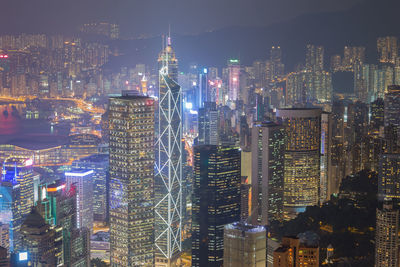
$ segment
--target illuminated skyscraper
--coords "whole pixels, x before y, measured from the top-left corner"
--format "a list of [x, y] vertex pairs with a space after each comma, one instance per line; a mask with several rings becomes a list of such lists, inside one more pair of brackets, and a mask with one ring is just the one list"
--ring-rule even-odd
[[30, 213], [31, 209], [34, 205], [34, 175], [32, 165], [33, 164], [32, 159], [18, 158], [13, 158], [11, 159], [7, 159], [4, 163], [4, 176], [3, 180], [13, 181], [17, 182], [20, 186], [20, 208], [21, 216], [23, 217]]
[[194, 181], [192, 199], [192, 266], [197, 267], [219, 267], [223, 266], [224, 237], [224, 225], [235, 222], [240, 221], [240, 206], [241, 198], [240, 194], [241, 178], [241, 158], [240, 151], [234, 148], [219, 146], [206, 145], [202, 146], [198, 146], [194, 148]]
[[2, 171], [0, 191], [0, 222], [9, 224], [9, 250], [12, 251], [20, 249], [21, 242], [20, 233], [20, 228], [24, 219], [30, 212], [34, 204], [34, 176], [31, 159], [15, 158], [11, 158], [3, 162]]
[[364, 63], [365, 59], [365, 47], [364, 47], [345, 46], [344, 49], [344, 56], [342, 62], [342, 70], [347, 71], [353, 71], [354, 69], [354, 65], [356, 64], [360, 64]]
[[205, 102], [204, 107], [199, 109], [198, 114], [198, 132], [199, 130], [198, 144], [201, 145], [207, 144], [214, 145], [218, 145], [218, 113], [215, 102]]
[[400, 179], [399, 181], [400, 173], [400, 154], [382, 154], [380, 160], [379, 172], [378, 185], [378, 200], [383, 201], [386, 199], [390, 199], [398, 201], [400, 204]]
[[255, 125], [252, 129], [252, 199], [251, 223], [255, 225], [266, 225], [273, 220], [281, 220], [283, 216], [283, 199], [284, 177], [284, 162], [285, 140], [285, 127], [272, 122], [266, 122]]
[[20, 186], [17, 182], [12, 180], [8, 181], [3, 180], [0, 184], [0, 220], [2, 224], [6, 224], [8, 225], [7, 229], [9, 232], [7, 236], [9, 239], [4, 241], [6, 247], [12, 252], [19, 249], [20, 241], [20, 231], [21, 225], [23, 221], [19, 207], [20, 205]]
[[110, 98], [109, 107], [110, 142], [110, 221], [111, 266], [116, 267], [141, 266], [154, 266], [154, 260], [154, 100], [149, 97], [125, 94], [123, 96]]
[[299, 104], [303, 105], [307, 103], [311, 103], [315, 101], [321, 103], [330, 102], [332, 99], [332, 93], [333, 89], [332, 84], [332, 77], [329, 72], [321, 71], [310, 71], [305, 71], [297, 72], [289, 74], [286, 83], [286, 103], [288, 106], [299, 105]]
[[23, 241], [21, 245], [21, 251], [28, 251], [32, 265], [33, 266], [56, 266], [56, 257], [55, 238], [56, 234], [54, 229], [49, 226], [35, 208], [32, 208], [32, 210], [27, 216], [21, 227], [21, 237]]
[[399, 260], [399, 240], [398, 236], [399, 228], [399, 210], [394, 207], [393, 203], [389, 202], [385, 202], [381, 208], [377, 208], [376, 213], [376, 222], [375, 245], [375, 267], [392, 267], [398, 266]]
[[331, 113], [326, 112], [322, 112], [321, 117], [321, 147], [320, 170], [320, 204], [330, 199], [330, 195], [335, 192], [335, 188], [336, 184], [335, 181], [332, 181], [331, 168], [331, 149], [332, 127], [332, 117]]
[[282, 54], [281, 47], [279, 46], [272, 46], [270, 52], [270, 60], [266, 61], [265, 65], [265, 69], [263, 73], [265, 73], [263, 78], [270, 82], [282, 77], [284, 74], [284, 65], [281, 60], [282, 58]]
[[381, 63], [388, 63], [395, 64], [395, 61], [398, 55], [398, 42], [397, 37], [391, 36], [387, 36], [385, 37], [381, 37], [377, 39], [377, 46], [378, 54], [379, 58], [378, 58]]
[[225, 226], [224, 233], [224, 267], [266, 267], [266, 256], [267, 234], [266, 229], [262, 226], [257, 226], [236, 222]]
[[[66, 190], [66, 183], [59, 180], [56, 183], [42, 187], [40, 191], [40, 199], [36, 207], [47, 223], [53, 226], [56, 232], [56, 240], [55, 244], [57, 261], [57, 265], [61, 265], [70, 266], [72, 254], [71, 250], [72, 236], [73, 229], [76, 229], [77, 223], [76, 217], [77, 213], [76, 201], [77, 199], [77, 191], [75, 186], [71, 186], [70, 190]], [[88, 231], [85, 227], [86, 231]]]
[[378, 98], [370, 104], [370, 113], [371, 111], [370, 126], [372, 131], [379, 132], [381, 127], [385, 126], [384, 125], [384, 102], [382, 98]]
[[157, 134], [156, 146], [155, 179], [155, 235], [156, 257], [156, 266], [161, 265], [169, 265], [182, 248], [181, 244], [182, 216], [182, 111], [182, 93], [180, 85], [177, 82], [178, 75], [177, 64], [178, 62], [173, 51], [170, 38], [168, 38], [166, 47], [161, 52], [158, 59], [159, 69], [158, 121], [156, 130]]
[[239, 99], [239, 94], [240, 90], [239, 85], [240, 85], [239, 81], [240, 73], [240, 61], [237, 59], [230, 59], [228, 62], [229, 81], [228, 82], [228, 100], [232, 103]]
[[76, 196], [76, 205], [77, 217], [76, 215], [77, 223], [77, 228], [81, 228], [86, 227], [93, 233], [93, 186], [93, 170], [81, 170], [77, 169], [65, 173], [66, 182], [68, 190], [75, 186], [77, 195]]
[[321, 109], [305, 109], [278, 109], [276, 113], [277, 119], [284, 125], [287, 139], [285, 153], [284, 176], [284, 214], [286, 218], [292, 218], [300, 212], [303, 212], [307, 206], [313, 206], [318, 204], [319, 200], [320, 174], [320, 157], [321, 135]]
[[309, 44], [306, 48], [306, 70], [315, 71], [322, 71], [324, 68], [324, 48], [321, 46], [317, 46]]
[[400, 85], [392, 85], [387, 88], [387, 93], [385, 93], [384, 104], [384, 121], [385, 127], [390, 126], [390, 125], [396, 128], [399, 133], [400, 131], [400, 115], [399, 117], [400, 111]]
[[95, 221], [105, 221], [108, 214], [107, 188], [109, 159], [107, 154], [95, 154], [73, 162], [72, 164], [72, 168], [82, 170], [94, 170], [92, 175], [93, 179], [93, 217]]

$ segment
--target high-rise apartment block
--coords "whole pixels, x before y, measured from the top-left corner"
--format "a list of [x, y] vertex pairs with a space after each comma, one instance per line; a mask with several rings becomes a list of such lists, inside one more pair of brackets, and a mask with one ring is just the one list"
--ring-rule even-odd
[[398, 56], [398, 42], [397, 37], [391, 36], [387, 36], [385, 37], [381, 37], [377, 39], [377, 46], [378, 54], [379, 58], [378, 58], [381, 63], [389, 63], [394, 64], [396, 59]]

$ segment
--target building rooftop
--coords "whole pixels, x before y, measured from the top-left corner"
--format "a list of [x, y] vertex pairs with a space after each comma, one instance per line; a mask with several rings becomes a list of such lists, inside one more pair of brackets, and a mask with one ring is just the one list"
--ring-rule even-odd
[[23, 224], [24, 225], [28, 227], [40, 228], [46, 225], [46, 223], [42, 216], [39, 214], [36, 208], [32, 208], [30, 213], [27, 216]]
[[35, 134], [33, 135], [26, 135], [14, 138], [11, 138], [0, 143], [0, 148], [4, 145], [13, 145], [24, 149], [31, 150], [43, 150], [67, 144], [69, 139], [65, 136], [54, 135], [48, 134]]
[[225, 226], [225, 229], [232, 229], [239, 230], [245, 232], [250, 232], [254, 233], [265, 232], [266, 230], [267, 229], [263, 226], [258, 226], [245, 223], [241, 222], [234, 222], [236, 223], [229, 224]]

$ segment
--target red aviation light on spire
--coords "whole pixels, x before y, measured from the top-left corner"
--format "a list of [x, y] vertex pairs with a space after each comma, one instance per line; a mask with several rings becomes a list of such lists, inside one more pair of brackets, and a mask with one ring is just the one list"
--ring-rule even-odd
[[154, 100], [153, 99], [149, 99], [147, 100], [146, 101], [146, 106], [152, 106], [154, 104]]

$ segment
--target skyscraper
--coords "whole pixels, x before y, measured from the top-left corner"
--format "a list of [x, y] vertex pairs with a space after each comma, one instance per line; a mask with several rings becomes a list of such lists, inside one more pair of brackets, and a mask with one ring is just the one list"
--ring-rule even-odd
[[370, 104], [370, 113], [371, 111], [370, 126], [372, 131], [379, 132], [381, 127], [385, 126], [384, 125], [384, 101], [382, 98], [378, 98]]
[[332, 144], [331, 140], [332, 136], [332, 117], [331, 113], [326, 112], [322, 112], [321, 117], [321, 143], [320, 174], [320, 204], [330, 199], [330, 195], [335, 192], [335, 181], [332, 180], [331, 169], [331, 148]]
[[355, 64], [364, 63], [365, 59], [365, 47], [345, 46], [344, 49], [344, 56], [342, 62], [342, 67], [341, 65], [342, 70], [347, 71], [354, 71], [354, 66]]
[[20, 228], [24, 219], [30, 212], [34, 204], [34, 176], [31, 159], [21, 158], [10, 158], [3, 162], [0, 192], [0, 222], [9, 224], [9, 250], [12, 251], [20, 249], [21, 241], [20, 232]]
[[236, 222], [225, 226], [224, 231], [224, 267], [266, 267], [266, 256], [267, 234], [266, 229], [262, 226], [257, 226]]
[[252, 201], [251, 222], [255, 225], [266, 225], [273, 220], [281, 220], [283, 216], [283, 199], [284, 177], [284, 162], [285, 140], [285, 128], [281, 125], [271, 122], [265, 122], [255, 125], [252, 129], [252, 179]]
[[399, 133], [400, 131], [400, 115], [399, 117], [400, 111], [400, 85], [391, 85], [393, 86], [388, 86], [387, 91], [385, 94], [384, 103], [384, 121], [385, 127], [390, 126], [390, 125], [396, 128]]
[[107, 154], [95, 154], [90, 156], [73, 162], [72, 164], [72, 168], [82, 170], [93, 170], [92, 178], [93, 180], [93, 219], [96, 221], [101, 221], [105, 222], [108, 214], [108, 184], [108, 171], [109, 159]]
[[182, 92], [177, 80], [178, 76], [178, 62], [171, 45], [171, 40], [168, 36], [167, 44], [158, 57], [159, 71], [158, 119], [156, 130], [157, 134], [156, 146], [155, 179], [155, 235], [156, 257], [156, 266], [165, 264], [169, 265], [181, 249], [182, 221], [182, 116]]
[[110, 230], [111, 256], [111, 266], [115, 267], [132, 266], [153, 266], [154, 262], [154, 100], [149, 97], [125, 94], [120, 97], [112, 97], [109, 101], [110, 147]]
[[28, 251], [32, 265], [33, 266], [56, 266], [55, 246], [55, 232], [45, 221], [41, 215], [37, 212], [36, 208], [32, 208], [32, 210], [27, 216], [21, 227], [21, 237], [23, 241], [21, 245], [21, 251]]
[[377, 42], [378, 58], [381, 63], [389, 63], [394, 64], [396, 59], [398, 55], [398, 42], [397, 37], [391, 36], [388, 36], [384, 37], [378, 37]]
[[399, 210], [394, 207], [393, 203], [389, 202], [384, 202], [382, 207], [376, 209], [376, 222], [375, 245], [375, 267], [379, 267], [398, 266], [399, 260], [399, 240], [398, 236], [399, 228]]
[[[77, 198], [77, 192], [75, 184], [68, 191], [66, 188], [66, 183], [59, 180], [52, 184], [42, 187], [41, 192], [40, 199], [36, 207], [47, 223], [53, 226], [56, 233], [56, 240], [55, 245], [56, 251], [56, 255], [58, 259], [57, 265], [64, 265], [68, 266], [71, 265], [72, 251], [71, 253], [72, 233], [77, 227], [77, 208], [76, 204]], [[89, 231], [86, 227], [84, 231]]]
[[34, 205], [34, 180], [33, 166], [32, 168], [33, 163], [32, 159], [26, 158], [12, 158], [6, 160], [3, 164], [4, 180], [13, 181], [17, 182], [20, 186], [20, 208], [21, 216], [23, 217], [30, 213], [31, 209]]
[[324, 68], [324, 48], [321, 46], [317, 46], [309, 44], [308, 44], [306, 48], [306, 70], [317, 71], [322, 71]]
[[218, 145], [218, 113], [215, 102], [205, 102], [204, 107], [199, 109], [198, 114], [198, 132], [199, 130], [198, 143], [199, 145], [203, 145], [207, 144], [212, 145]]
[[239, 149], [221, 146], [203, 145], [194, 148], [194, 181], [192, 199], [192, 266], [197, 267], [219, 267], [223, 266], [223, 252], [224, 248], [223, 233], [225, 224], [233, 223], [240, 220], [240, 205], [241, 199], [240, 195], [241, 175], [240, 160], [241, 158]]
[[386, 199], [390, 199], [400, 202], [400, 179], [399, 181], [400, 173], [400, 154], [382, 154], [380, 158], [379, 174], [378, 179], [378, 200], [383, 201]]
[[284, 125], [287, 140], [286, 142], [284, 172], [284, 214], [286, 218], [292, 218], [300, 212], [303, 212], [307, 206], [312, 206], [318, 204], [319, 198], [320, 174], [320, 157], [321, 135], [321, 109], [298, 109], [278, 109], [276, 113], [277, 120]]
[[228, 85], [228, 98], [227, 100], [231, 102], [234, 106], [235, 101], [239, 99], [239, 94], [240, 90], [239, 85], [240, 85], [239, 81], [240, 73], [240, 61], [237, 59], [230, 59], [228, 62], [228, 69], [229, 75], [228, 80], [229, 78]]
[[12, 252], [18, 249], [21, 242], [20, 235], [20, 230], [22, 222], [23, 222], [21, 213], [19, 208], [20, 206], [20, 185], [15, 181], [7, 181], [3, 180], [0, 185], [0, 220], [2, 224], [7, 224], [9, 233], [9, 234], [5, 236], [9, 238], [4, 243], [11, 253]]
[[70, 189], [73, 187], [76, 189], [76, 205], [77, 217], [76, 215], [77, 223], [77, 228], [81, 228], [86, 227], [93, 233], [93, 186], [93, 176], [94, 170], [77, 170], [73, 170], [65, 173], [66, 183], [67, 188]]

